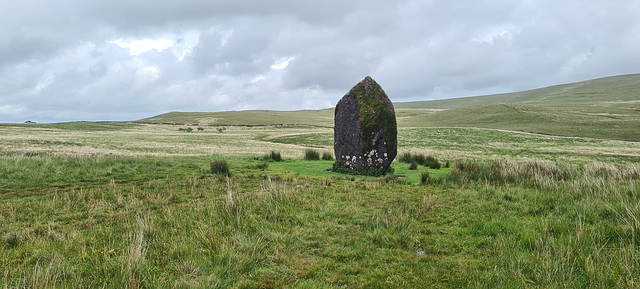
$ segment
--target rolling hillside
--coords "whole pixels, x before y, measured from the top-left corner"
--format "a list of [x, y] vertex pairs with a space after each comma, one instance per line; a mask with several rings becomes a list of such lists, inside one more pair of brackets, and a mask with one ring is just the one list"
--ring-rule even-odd
[[[543, 88], [521, 92], [442, 100], [401, 103], [394, 103], [400, 128], [415, 127], [469, 127], [511, 130], [564, 136], [589, 137], [607, 139], [640, 141], [640, 74], [604, 78]], [[173, 112], [137, 121], [144, 123], [162, 123], [204, 125], [300, 125], [333, 127], [333, 109], [312, 111], [252, 111], [199, 113], [189, 112]]]
[[608, 107], [617, 107], [622, 108], [629, 107], [629, 104], [635, 104], [635, 109], [640, 102], [640, 74], [616, 76], [548, 87], [520, 92], [482, 96], [458, 98], [441, 100], [410, 102], [394, 104], [397, 109], [446, 109], [482, 105], [505, 104], [523, 104], [550, 107], [560, 107], [573, 106], [577, 104], [584, 105], [604, 105]]
[[333, 109], [326, 109], [324, 110], [279, 111], [258, 110], [246, 111], [210, 112], [171, 112], [135, 121], [141, 123], [154, 123], [175, 124], [198, 125], [228, 126], [241, 125], [251, 126], [272, 125], [291, 125], [320, 126], [333, 127]]
[[[640, 74], [611, 77], [514, 93], [433, 101], [399, 103], [395, 105], [398, 111], [407, 111], [411, 116], [399, 118], [404, 126], [429, 127], [446, 126], [503, 129], [567, 136], [591, 137], [608, 139], [640, 141]], [[422, 114], [416, 113], [424, 109]]]

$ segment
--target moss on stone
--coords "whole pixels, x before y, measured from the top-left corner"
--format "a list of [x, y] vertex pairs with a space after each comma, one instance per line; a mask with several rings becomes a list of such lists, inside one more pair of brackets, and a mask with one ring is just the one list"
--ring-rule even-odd
[[362, 153], [365, 154], [375, 149], [372, 137], [378, 131], [383, 130], [383, 135], [387, 148], [387, 152], [391, 152], [397, 136], [397, 125], [395, 116], [389, 109], [384, 101], [376, 97], [377, 94], [386, 94], [375, 81], [372, 80], [373, 84], [369, 92], [367, 93], [364, 82], [357, 85], [352, 91], [356, 97], [356, 101], [358, 106], [360, 118], [360, 122], [363, 139], [365, 140]]

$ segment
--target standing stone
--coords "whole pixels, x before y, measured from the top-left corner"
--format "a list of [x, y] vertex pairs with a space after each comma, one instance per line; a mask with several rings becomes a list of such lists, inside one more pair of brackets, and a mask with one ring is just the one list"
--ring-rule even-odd
[[366, 172], [371, 168], [382, 169], [388, 169], [397, 154], [397, 124], [393, 105], [381, 86], [368, 76], [354, 87], [337, 103], [335, 110], [334, 143], [334, 151], [337, 162], [344, 167]]

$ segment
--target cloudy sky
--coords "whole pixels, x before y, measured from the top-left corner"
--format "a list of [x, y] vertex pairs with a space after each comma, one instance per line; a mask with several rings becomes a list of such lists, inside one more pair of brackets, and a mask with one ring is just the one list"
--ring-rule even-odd
[[214, 111], [260, 109], [293, 110], [332, 107], [357, 82], [369, 74], [381, 84], [394, 102], [448, 98], [517, 91], [620, 74], [640, 73], [640, 0], [336, 0], [312, 1], [290, 0], [57, 0], [0, 0], [0, 122], [54, 122], [80, 120], [134, 120], [171, 111]]

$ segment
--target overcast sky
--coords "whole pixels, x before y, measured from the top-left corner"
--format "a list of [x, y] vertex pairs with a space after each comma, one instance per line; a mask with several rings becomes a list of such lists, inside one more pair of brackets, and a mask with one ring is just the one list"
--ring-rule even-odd
[[54, 122], [80, 120], [134, 120], [172, 111], [214, 111], [260, 109], [292, 110], [330, 108], [354, 85], [370, 74], [381, 85], [394, 102], [448, 98], [517, 91], [620, 74], [640, 73], [640, 1], [636, 0], [335, 0], [312, 1], [292, 0], [96, 0], [0, 0], [0, 122]]

